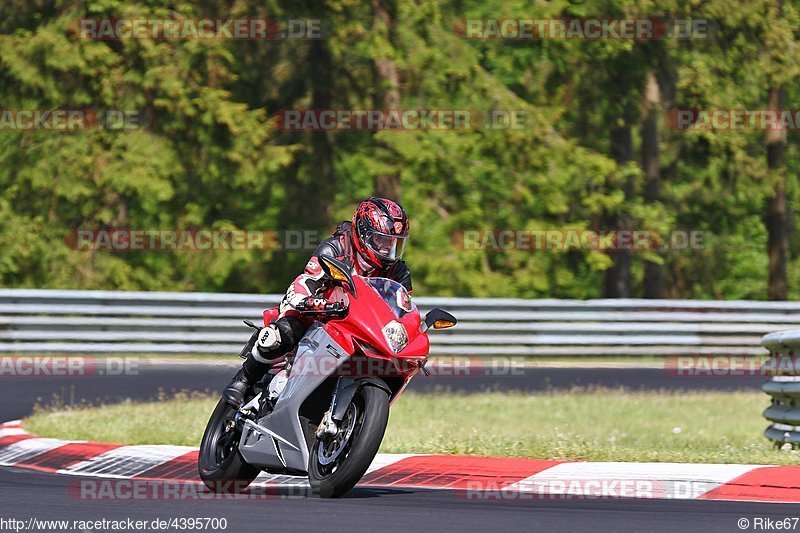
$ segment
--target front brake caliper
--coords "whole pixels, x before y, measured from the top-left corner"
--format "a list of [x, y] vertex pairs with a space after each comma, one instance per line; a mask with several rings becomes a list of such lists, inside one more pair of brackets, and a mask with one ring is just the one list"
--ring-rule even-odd
[[337, 434], [339, 430], [336, 424], [331, 415], [331, 411], [327, 411], [324, 415], [322, 420], [319, 425], [315, 433], [316, 437], [321, 439], [326, 436], [333, 436]]

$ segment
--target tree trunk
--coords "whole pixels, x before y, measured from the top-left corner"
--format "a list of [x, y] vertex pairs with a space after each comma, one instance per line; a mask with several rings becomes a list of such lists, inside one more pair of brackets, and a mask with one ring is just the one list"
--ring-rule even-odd
[[[328, 228], [331, 224], [332, 208], [332, 198], [335, 188], [335, 178], [333, 164], [334, 147], [327, 130], [310, 132], [310, 160], [300, 172], [307, 175], [300, 175], [296, 182], [288, 184], [291, 192], [292, 204], [291, 217], [305, 228], [312, 229]], [[308, 78], [311, 85], [311, 108], [316, 110], [331, 109], [333, 100], [332, 57], [325, 40], [312, 40], [310, 44]]]
[[[767, 132], [766, 144], [767, 152], [767, 163], [772, 175], [776, 180], [773, 193], [766, 201], [764, 213], [764, 221], [768, 234], [768, 252], [769, 262], [768, 285], [768, 300], [786, 300], [788, 296], [787, 267], [789, 222], [787, 208], [786, 185], [786, 174], [784, 164], [784, 155], [786, 143], [786, 129], [774, 129]], [[770, 109], [780, 109], [784, 106], [785, 95], [783, 90], [775, 87], [769, 89], [768, 104]]]
[[[399, 109], [400, 104], [399, 81], [398, 71], [394, 60], [388, 57], [374, 58], [375, 81], [376, 85], [375, 92], [375, 106], [387, 111]], [[386, 31], [387, 40], [392, 41], [394, 7], [390, 0], [372, 0], [373, 16], [373, 31]], [[399, 171], [394, 171], [381, 174], [376, 177], [375, 192], [377, 196], [399, 201], [401, 192]], [[378, 142], [378, 147], [383, 150], [389, 149], [384, 143]]]
[[[297, 133], [296, 141], [309, 146], [308, 150], [297, 157], [282, 174], [283, 185], [286, 191], [286, 199], [281, 208], [280, 223], [284, 228], [312, 232], [302, 236], [303, 247], [297, 248], [288, 248], [285, 253], [273, 254], [267, 274], [272, 279], [293, 279], [302, 268], [313, 250], [304, 247], [307, 237], [313, 244], [327, 236], [332, 227], [333, 199], [335, 183], [333, 161], [334, 147], [327, 130]], [[309, 51], [304, 67], [306, 73], [304, 91], [310, 91], [310, 108], [316, 110], [331, 109], [333, 105], [332, 60], [326, 40], [312, 40], [309, 44]], [[308, 93], [303, 91], [301, 98]]]
[[[632, 255], [630, 250], [619, 250], [612, 252], [613, 266], [606, 271], [605, 282], [605, 296], [609, 298], [631, 298], [631, 271]], [[626, 117], [622, 125], [614, 126], [610, 132], [611, 148], [612, 157], [622, 166], [631, 161], [633, 150], [631, 128], [628, 111], [625, 112]], [[628, 231], [632, 229], [632, 222], [629, 213], [622, 211], [608, 218], [609, 230]], [[631, 178], [627, 178], [623, 188], [626, 199], [631, 197], [633, 193], [633, 184]]]
[[[661, 98], [659, 84], [654, 72], [650, 70], [646, 75], [643, 108], [643, 120], [641, 128], [641, 136], [642, 140], [641, 153], [642, 165], [644, 173], [644, 197], [647, 202], [657, 202], [660, 198], [660, 170], [659, 147], [659, 125], [660, 103]], [[662, 298], [663, 277], [661, 265], [647, 260], [644, 266], [644, 298]]]

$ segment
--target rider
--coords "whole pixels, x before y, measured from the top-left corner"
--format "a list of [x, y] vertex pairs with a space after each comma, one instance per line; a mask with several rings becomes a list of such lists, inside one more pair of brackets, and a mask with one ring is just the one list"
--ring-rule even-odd
[[320, 256], [330, 256], [343, 261], [352, 267], [352, 274], [369, 277], [385, 277], [399, 282], [410, 292], [412, 287], [410, 270], [401, 258], [409, 235], [408, 217], [401, 205], [388, 199], [373, 197], [360, 203], [355, 212], [352, 221], [341, 222], [332, 236], [321, 242], [302, 272], [289, 287], [280, 305], [280, 318], [259, 331], [256, 342], [241, 368], [223, 392], [224, 401], [237, 407], [241, 404], [247, 390], [260, 380], [274, 365], [285, 360], [285, 356], [294, 349], [310, 324], [309, 319], [298, 312], [297, 308], [314, 309], [323, 309], [327, 302], [320, 293], [320, 289], [324, 289], [322, 269], [317, 261]]

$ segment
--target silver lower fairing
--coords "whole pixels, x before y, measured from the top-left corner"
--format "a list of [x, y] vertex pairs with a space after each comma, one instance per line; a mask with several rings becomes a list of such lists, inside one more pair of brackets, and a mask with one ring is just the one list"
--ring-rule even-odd
[[289, 378], [284, 389], [277, 400], [274, 410], [259, 420], [257, 424], [250, 422], [245, 426], [239, 446], [239, 451], [246, 462], [261, 469], [307, 471], [309, 452], [299, 417], [300, 407], [315, 390], [345, 362], [347, 354], [327, 333], [321, 323], [313, 323], [299, 343]]

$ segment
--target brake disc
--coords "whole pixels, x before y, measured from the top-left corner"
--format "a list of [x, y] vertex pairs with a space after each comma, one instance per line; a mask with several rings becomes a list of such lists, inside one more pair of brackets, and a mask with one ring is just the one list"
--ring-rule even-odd
[[[337, 434], [327, 439], [320, 441], [318, 448], [317, 458], [319, 463], [324, 466], [332, 464], [342, 453], [346, 449], [358, 418], [358, 409], [355, 405], [351, 403], [342, 422], [339, 427]], [[328, 451], [330, 445], [334, 445], [334, 447]]]

